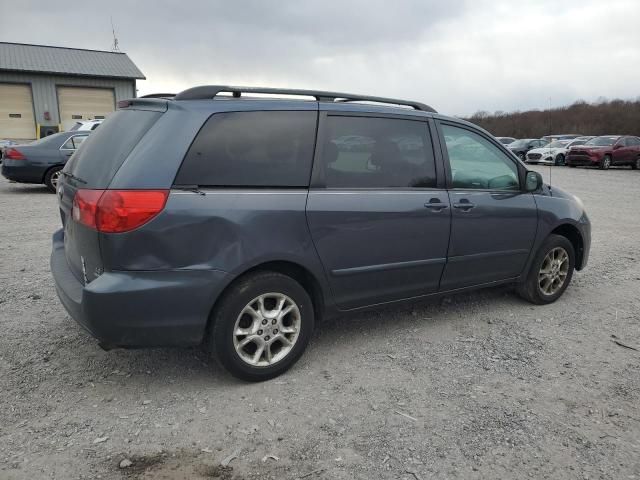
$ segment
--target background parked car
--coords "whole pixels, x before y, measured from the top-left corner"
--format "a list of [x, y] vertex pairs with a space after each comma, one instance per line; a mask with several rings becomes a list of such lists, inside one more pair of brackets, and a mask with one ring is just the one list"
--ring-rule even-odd
[[521, 139], [514, 142], [508, 145], [507, 148], [513, 152], [517, 156], [524, 161], [527, 153], [532, 149], [542, 147], [549, 143], [548, 141], [540, 139]]
[[572, 146], [582, 145], [594, 137], [588, 136], [580, 137], [573, 140], [559, 140], [551, 143], [543, 147], [531, 150], [526, 154], [526, 163], [536, 164], [565, 165], [565, 159], [569, 149]]
[[0, 140], [0, 162], [1, 164], [2, 154], [2, 153], [6, 147], [11, 146], [16, 144], [18, 143], [12, 140], [8, 140], [2, 139], [4, 140]]
[[73, 131], [58, 133], [25, 145], [15, 145], [5, 148], [2, 157], [2, 175], [10, 180], [22, 183], [32, 183], [39, 184], [44, 183], [52, 193], [56, 191], [57, 183], [61, 171], [69, 158], [89, 135], [90, 131]]
[[561, 140], [569, 140], [578, 138], [582, 136], [583, 135], [577, 134], [554, 134], [556, 135], [551, 135], [543, 136], [542, 139], [548, 141], [546, 142], [551, 142]]
[[566, 158], [566, 162], [570, 167], [583, 166], [597, 166], [602, 169], [607, 169], [611, 166], [619, 166], [628, 165], [635, 169], [640, 169], [640, 138], [633, 136], [606, 135], [593, 138], [581, 146], [573, 147], [570, 149]]
[[96, 129], [103, 121], [103, 119], [94, 119], [96, 120], [80, 121], [76, 122], [68, 131], [92, 131]]
[[505, 145], [510, 145], [508, 144], [512, 143], [517, 140], [516, 139], [512, 137], [496, 137], [497, 140], [501, 143]]

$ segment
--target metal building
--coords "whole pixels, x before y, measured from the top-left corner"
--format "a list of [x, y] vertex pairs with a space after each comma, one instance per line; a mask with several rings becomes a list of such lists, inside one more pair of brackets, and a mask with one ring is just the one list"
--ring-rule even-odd
[[125, 53], [58, 47], [0, 42], [0, 139], [33, 139], [67, 129], [79, 120], [100, 119], [115, 109], [118, 100], [136, 97], [136, 80], [146, 78]]

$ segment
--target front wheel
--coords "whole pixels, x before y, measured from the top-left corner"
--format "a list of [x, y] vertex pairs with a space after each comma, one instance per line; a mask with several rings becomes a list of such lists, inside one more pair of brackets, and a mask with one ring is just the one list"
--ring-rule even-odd
[[609, 155], [605, 155], [600, 164], [600, 169], [604, 170], [608, 170], [610, 168], [611, 164], [611, 158]]
[[555, 165], [558, 166], [564, 166], [565, 164], [565, 158], [563, 154], [558, 154], [558, 155], [555, 159]]
[[309, 295], [301, 285], [290, 277], [274, 272], [258, 272], [245, 277], [236, 282], [224, 295], [215, 309], [211, 320], [213, 324], [210, 330], [209, 343], [218, 361], [235, 377], [248, 381], [261, 381], [273, 378], [288, 370], [302, 355], [310, 339], [314, 326], [314, 309]]
[[632, 169], [636, 170], [640, 169], [640, 157], [638, 157], [635, 162], [631, 165]]
[[517, 155], [519, 159], [523, 161], [524, 162], [526, 157], [525, 154], [526, 153], [521, 152], [520, 151]]
[[557, 300], [564, 292], [571, 281], [575, 265], [575, 253], [572, 243], [565, 237], [558, 235], [552, 234], [545, 241], [537, 253], [524, 282], [517, 289], [520, 296], [534, 304], [548, 304]]

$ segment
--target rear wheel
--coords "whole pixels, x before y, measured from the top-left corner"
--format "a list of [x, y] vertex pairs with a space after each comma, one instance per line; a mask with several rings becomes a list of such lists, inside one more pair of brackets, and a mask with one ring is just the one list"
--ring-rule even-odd
[[47, 171], [44, 179], [44, 183], [50, 192], [55, 193], [57, 189], [58, 180], [61, 174], [63, 167], [59, 165], [58, 167], [54, 167]]
[[258, 272], [242, 278], [226, 292], [215, 309], [212, 320], [213, 324], [210, 330], [209, 343], [216, 358], [233, 376], [248, 381], [261, 381], [276, 377], [287, 370], [300, 358], [310, 339], [314, 326], [314, 311], [310, 296], [300, 284], [290, 277], [274, 272]]
[[572, 243], [565, 237], [558, 235], [552, 234], [545, 241], [537, 253], [524, 282], [517, 289], [520, 296], [534, 304], [547, 304], [556, 301], [564, 292], [571, 281], [575, 265], [575, 253]]
[[609, 155], [605, 155], [600, 164], [600, 169], [604, 170], [608, 170], [610, 168], [611, 164], [611, 158]]

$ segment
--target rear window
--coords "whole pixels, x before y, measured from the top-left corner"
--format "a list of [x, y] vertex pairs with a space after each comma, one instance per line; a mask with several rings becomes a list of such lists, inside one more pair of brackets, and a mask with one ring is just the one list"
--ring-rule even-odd
[[65, 170], [86, 182], [86, 188], [107, 188], [115, 174], [138, 142], [163, 113], [157, 112], [134, 110], [121, 110], [112, 114], [101, 125], [100, 129], [93, 132], [69, 161]]
[[214, 114], [204, 125], [196, 137], [187, 153], [175, 180], [175, 185], [229, 186], [246, 187], [307, 187], [309, 182], [315, 139], [317, 111], [264, 111], [262, 112], [233, 112]]

